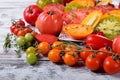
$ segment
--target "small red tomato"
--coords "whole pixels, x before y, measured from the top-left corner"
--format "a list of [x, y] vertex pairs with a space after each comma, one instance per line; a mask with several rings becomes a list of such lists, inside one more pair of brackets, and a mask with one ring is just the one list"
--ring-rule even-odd
[[23, 15], [26, 22], [32, 25], [35, 25], [36, 20], [39, 15], [42, 11], [42, 9], [41, 9], [36, 5], [29, 5], [29, 6], [25, 8]]
[[17, 36], [25, 36], [26, 32], [24, 30], [20, 30], [19, 32], [18, 30]]
[[85, 64], [87, 68], [93, 71], [94, 71], [98, 70], [101, 66], [101, 62], [100, 58], [96, 57], [92, 57], [92, 54], [90, 55], [86, 58]]
[[19, 28], [15, 28], [13, 32], [17, 37], [17, 33], [21, 30]]
[[80, 58], [85, 61], [86, 59], [89, 55], [95, 53], [89, 50], [92, 50], [89, 48], [82, 48], [83, 51], [80, 52]]
[[120, 4], [119, 2], [118, 8], [120, 9]]
[[10, 31], [13, 33], [16, 27], [17, 26], [14, 25], [10, 26]]
[[103, 36], [104, 36], [104, 33], [102, 31], [98, 31], [96, 34]]
[[23, 27], [25, 27], [25, 22], [23, 20], [19, 19], [16, 23], [16, 26]]
[[28, 27], [23, 30], [27, 33], [31, 33], [32, 31], [32, 29]]
[[114, 74], [120, 71], [120, 60], [117, 60], [115, 61], [112, 56], [107, 57], [104, 61], [103, 66], [103, 67], [106, 73], [107, 72], [109, 74]]

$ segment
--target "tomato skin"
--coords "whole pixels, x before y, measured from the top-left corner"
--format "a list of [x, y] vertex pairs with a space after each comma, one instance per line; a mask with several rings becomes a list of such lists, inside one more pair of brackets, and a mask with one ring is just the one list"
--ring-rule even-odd
[[26, 32], [23, 30], [19, 30], [17, 34], [17, 36], [25, 36]]
[[71, 52], [66, 52], [63, 58], [65, 64], [69, 66], [71, 66], [75, 65], [78, 61], [79, 58], [77, 53], [75, 52], [69, 51]]
[[107, 72], [109, 74], [114, 74], [120, 71], [120, 60], [115, 61], [115, 59], [114, 61], [112, 56], [110, 56], [108, 57], [104, 60], [103, 67], [106, 73]]
[[62, 59], [60, 55], [61, 50], [57, 49], [53, 49], [49, 51], [48, 56], [49, 60], [56, 63], [59, 62], [61, 62]]
[[120, 1], [118, 7], [120, 10]]
[[31, 33], [32, 31], [32, 29], [28, 27], [23, 30], [27, 33]]
[[22, 27], [25, 27], [25, 22], [24, 21], [20, 19], [20, 21], [19, 19], [16, 23], [15, 22], [16, 26]]
[[21, 30], [19, 28], [15, 28], [13, 32], [17, 37], [17, 33]]
[[94, 49], [98, 49], [105, 46], [108, 46], [112, 48], [112, 45], [113, 41], [103, 36], [94, 34], [89, 35], [86, 39], [86, 46], [90, 46]]
[[86, 67], [91, 70], [94, 71], [98, 70], [101, 66], [101, 62], [100, 58], [96, 57], [92, 57], [92, 54], [90, 55], [86, 58], [85, 63]]
[[88, 56], [94, 53], [95, 52], [87, 52], [87, 50], [92, 50], [89, 48], [83, 48], [81, 49], [85, 51], [80, 52], [80, 58], [85, 61]]
[[42, 34], [46, 34], [59, 35], [60, 31], [61, 33], [63, 22], [62, 17], [57, 11], [53, 10], [48, 10], [50, 11], [43, 11], [38, 17], [36, 22], [36, 26], [38, 29]]
[[65, 47], [63, 43], [64, 42], [59, 41], [55, 41], [54, 43], [53, 41], [52, 48], [62, 50], [64, 50], [64, 46]]
[[116, 54], [120, 54], [120, 36], [117, 36], [113, 41], [112, 48], [113, 52], [118, 53]]
[[14, 25], [10, 26], [10, 31], [13, 33], [16, 27], [17, 26]]
[[30, 6], [26, 7], [23, 13], [24, 18], [26, 22], [32, 25], [35, 25], [35, 22], [37, 18], [42, 11], [43, 10], [38, 7], [39, 6], [33, 5], [28, 5]]
[[99, 50], [104, 52], [99, 52], [95, 55], [100, 58], [102, 62], [103, 62], [106, 57], [111, 56], [112, 55], [107, 52], [111, 52], [105, 47], [103, 47], [99, 49]]

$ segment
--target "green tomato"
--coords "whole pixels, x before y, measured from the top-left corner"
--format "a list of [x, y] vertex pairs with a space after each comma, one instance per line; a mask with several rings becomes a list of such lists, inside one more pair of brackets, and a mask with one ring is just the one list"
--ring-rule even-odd
[[35, 47], [32, 46], [26, 49], [26, 55], [28, 55], [30, 53], [36, 53], [36, 51]]
[[27, 41], [25, 44], [25, 49], [26, 49], [32, 45], [32, 43]]
[[37, 0], [36, 5], [40, 7], [42, 10], [44, 7], [45, 6], [52, 3], [52, 0]]
[[37, 56], [33, 53], [28, 53], [30, 54], [26, 55], [26, 60], [28, 63], [32, 65], [36, 63], [37, 61]]
[[26, 41], [31, 42], [34, 38], [32, 34], [31, 33], [27, 33], [25, 36]]
[[19, 46], [24, 46], [26, 42], [26, 41], [25, 37], [21, 36], [19, 36], [16, 40], [16, 44]]
[[52, 0], [52, 3], [63, 3], [63, 0]]

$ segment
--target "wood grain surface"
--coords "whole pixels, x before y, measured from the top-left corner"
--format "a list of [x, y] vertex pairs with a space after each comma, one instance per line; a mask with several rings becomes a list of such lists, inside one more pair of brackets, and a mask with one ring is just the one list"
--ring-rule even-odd
[[[83, 62], [81, 61], [76, 65], [72, 67], [70, 67], [64, 64], [57, 64], [53, 63], [50, 61], [45, 57], [44, 57], [37, 62], [37, 64], [32, 66], [28, 64], [27, 63], [25, 59], [25, 54], [23, 53], [21, 58], [17, 58], [17, 57], [14, 51], [12, 50], [8, 51], [10, 52], [5, 52], [2, 47], [5, 39], [6, 34], [9, 33], [9, 28], [11, 24], [11, 19], [17, 19], [22, 18], [23, 20], [23, 12], [24, 8], [31, 4], [35, 4], [36, 0], [0, 0], [0, 80], [120, 80], [120, 72], [114, 75], [109, 75], [102, 71], [94, 72], [93, 72], [86, 68]], [[118, 0], [113, 0], [115, 1], [120, 1]], [[117, 5], [118, 2], [116, 2]]]

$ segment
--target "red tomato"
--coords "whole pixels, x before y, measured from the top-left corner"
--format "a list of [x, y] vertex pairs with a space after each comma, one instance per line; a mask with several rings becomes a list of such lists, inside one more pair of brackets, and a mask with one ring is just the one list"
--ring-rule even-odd
[[23, 15], [25, 20], [26, 20], [26, 22], [32, 25], [35, 25], [36, 20], [39, 15], [42, 11], [42, 9], [41, 9], [36, 5], [29, 5], [29, 6], [25, 8]]
[[98, 70], [101, 66], [101, 62], [100, 58], [96, 57], [92, 57], [92, 54], [90, 55], [86, 58], [85, 64], [87, 68], [93, 71], [94, 71]]
[[82, 22], [83, 19], [89, 14], [90, 10], [86, 9], [76, 9], [78, 10], [74, 10], [66, 12], [63, 14], [63, 19], [65, 22], [65, 23], [69, 24], [74, 23], [78, 23]]
[[53, 10], [57, 11], [62, 15], [63, 15], [64, 7], [64, 5], [62, 4], [50, 4], [46, 6], [45, 6], [43, 10], [45, 11], [48, 10]]
[[80, 58], [85, 61], [86, 59], [89, 55], [95, 53], [87, 50], [92, 50], [89, 48], [83, 48], [81, 49], [84, 51], [80, 52]]
[[26, 32], [23, 30], [19, 30], [17, 34], [17, 36], [25, 36]]
[[40, 32], [40, 33], [45, 34], [59, 35], [59, 34], [61, 31], [63, 23], [62, 16], [63, 15], [60, 15], [57, 11], [53, 10], [47, 10], [49, 11], [45, 11], [40, 14], [37, 19], [35, 27], [36, 26], [37, 27]]
[[120, 54], [120, 36], [118, 36], [113, 40], [112, 49], [115, 53], [116, 53]]
[[102, 62], [103, 62], [105, 58], [111, 55], [112, 54], [107, 53], [111, 51], [109, 50], [105, 47], [103, 47], [98, 50], [100, 51], [104, 51], [102, 52], [98, 52], [96, 56], [100, 58]]
[[20, 19], [20, 21], [19, 19], [16, 23], [16, 26], [23, 27], [25, 27], [25, 22], [24, 21]]
[[30, 28], [28, 27], [23, 30], [27, 33], [31, 33], [33, 30]]
[[64, 5], [65, 5], [71, 1], [73, 0], [63, 0]]
[[113, 41], [108, 39], [108, 38], [105, 37], [100, 35], [92, 34], [90, 35], [86, 38], [86, 46], [90, 46], [94, 49], [100, 49], [101, 47], [108, 46], [112, 48], [112, 45]]
[[120, 10], [120, 1], [118, 7]]
[[10, 31], [13, 33], [16, 27], [17, 26], [14, 25], [10, 26]]
[[15, 28], [13, 32], [17, 37], [17, 33], [21, 30], [19, 28]]
[[114, 74], [120, 71], [120, 60], [115, 61], [112, 56], [107, 57], [104, 61], [103, 66], [103, 67], [106, 73], [107, 72], [109, 74]]

